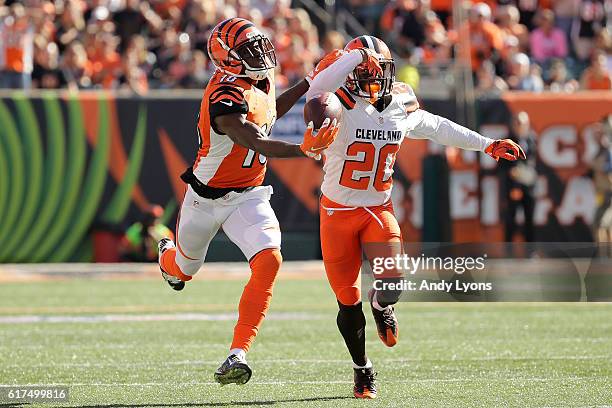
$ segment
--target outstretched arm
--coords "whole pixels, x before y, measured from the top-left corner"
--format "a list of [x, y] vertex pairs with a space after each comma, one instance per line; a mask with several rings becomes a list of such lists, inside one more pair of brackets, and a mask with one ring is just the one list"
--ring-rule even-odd
[[409, 132], [409, 137], [417, 139], [429, 139], [439, 144], [461, 148], [467, 150], [480, 151], [484, 152], [497, 160], [501, 158], [512, 161], [526, 157], [521, 147], [510, 139], [494, 140], [483, 136], [478, 133], [460, 125], [448, 119], [430, 113], [421, 109], [419, 109], [409, 114], [408, 120], [414, 121], [413, 130]]
[[227, 135], [233, 142], [262, 154], [267, 157], [285, 158], [306, 156], [313, 158], [320, 159], [320, 153], [332, 143], [338, 132], [337, 124], [335, 120], [331, 123], [327, 118], [322, 127], [315, 133], [310, 125], [305, 132], [303, 142], [299, 145], [277, 140], [273, 140], [269, 139], [267, 134], [257, 125], [247, 120], [245, 114], [237, 113], [230, 114], [219, 116], [214, 119], [216, 127], [219, 131]]
[[265, 132], [257, 125], [247, 120], [245, 114], [235, 113], [215, 117], [214, 121], [217, 129], [228, 136], [234, 142], [240, 145], [269, 157], [301, 157], [305, 156], [299, 145], [277, 140], [270, 140]]
[[458, 147], [467, 150], [484, 151], [494, 140], [483, 136], [446, 118], [432, 114], [422, 109], [418, 109], [414, 112], [409, 114], [408, 120], [414, 121], [414, 127], [412, 131], [409, 131], [408, 137], [416, 139], [429, 139], [442, 145]]

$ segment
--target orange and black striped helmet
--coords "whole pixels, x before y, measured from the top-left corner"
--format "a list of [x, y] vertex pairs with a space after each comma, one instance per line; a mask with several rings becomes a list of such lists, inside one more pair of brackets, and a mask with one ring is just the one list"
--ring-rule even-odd
[[277, 63], [273, 45], [267, 37], [250, 21], [242, 18], [231, 18], [223, 21], [213, 28], [208, 41], [207, 48], [210, 59], [217, 68], [231, 75], [239, 77], [248, 77], [254, 80], [260, 80], [266, 78], [267, 74], [276, 67]]
[[373, 36], [367, 35], [363, 35], [353, 39], [347, 43], [344, 49], [346, 51], [357, 49], [368, 48], [383, 56], [380, 62], [383, 72], [382, 76], [373, 77], [367, 67], [361, 64], [354, 69], [349, 75], [346, 82], [346, 88], [352, 93], [358, 96], [370, 98], [380, 98], [391, 93], [395, 79], [395, 66], [393, 57], [387, 45], [381, 40]]

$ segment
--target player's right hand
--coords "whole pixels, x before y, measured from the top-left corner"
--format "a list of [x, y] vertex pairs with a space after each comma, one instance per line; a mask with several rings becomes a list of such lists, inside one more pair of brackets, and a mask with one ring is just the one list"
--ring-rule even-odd
[[327, 117], [322, 124], [321, 128], [315, 132], [313, 121], [310, 122], [304, 134], [303, 141], [300, 148], [305, 155], [316, 160], [321, 160], [321, 152], [329, 146], [335, 139], [339, 131], [339, 125], [336, 119], [332, 121]]
[[362, 65], [363, 63], [372, 77], [383, 77], [383, 70], [380, 64], [380, 60], [384, 57], [382, 55], [371, 49], [367, 48], [360, 48], [359, 50], [362, 54], [363, 60]]

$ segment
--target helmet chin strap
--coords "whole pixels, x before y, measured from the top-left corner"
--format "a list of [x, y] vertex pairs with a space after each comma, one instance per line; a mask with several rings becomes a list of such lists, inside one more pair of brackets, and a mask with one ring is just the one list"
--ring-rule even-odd
[[257, 80], [257, 81], [265, 79], [268, 75], [270, 69], [269, 69], [254, 71], [247, 68], [245, 71], [246, 76], [253, 80]]

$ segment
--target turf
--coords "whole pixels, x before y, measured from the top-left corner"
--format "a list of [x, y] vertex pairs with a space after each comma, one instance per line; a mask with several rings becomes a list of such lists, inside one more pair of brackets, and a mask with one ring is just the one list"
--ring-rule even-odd
[[203, 321], [143, 321], [0, 323], [0, 384], [70, 384], [71, 401], [66, 406], [146, 407], [169, 406], [205, 407], [246, 406], [312, 407], [554, 407], [612, 406], [612, 304], [531, 304], [509, 303], [490, 304], [420, 303], [398, 305], [401, 332], [399, 345], [387, 350], [377, 338], [368, 311], [368, 352], [379, 374], [379, 399], [370, 402], [351, 399], [352, 369], [335, 323], [335, 302], [324, 280], [280, 280], [276, 286], [272, 309], [249, 356], [255, 375], [247, 385], [222, 387], [212, 382], [212, 373], [225, 356], [234, 324], [232, 315], [243, 285], [241, 281], [195, 280], [181, 293], [175, 293], [159, 280], [123, 281], [72, 279], [74, 280], [0, 284], [0, 317], [29, 315], [62, 316], [92, 316], [192, 314], [219, 320]]

